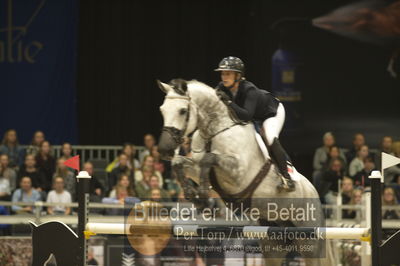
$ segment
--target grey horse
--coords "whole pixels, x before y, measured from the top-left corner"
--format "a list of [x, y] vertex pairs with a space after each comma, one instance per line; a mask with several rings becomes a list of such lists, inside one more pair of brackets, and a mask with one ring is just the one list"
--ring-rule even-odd
[[[281, 177], [277, 168], [265, 154], [265, 150], [261, 149], [257, 140], [253, 124], [238, 123], [232, 116], [228, 107], [218, 98], [214, 89], [196, 80], [188, 81], [177, 79], [167, 84], [158, 81], [158, 85], [166, 95], [163, 103], [160, 108], [164, 121], [163, 129], [158, 146], [161, 154], [172, 159], [173, 168], [178, 174], [186, 195], [191, 195], [192, 197], [207, 196], [207, 189], [218, 185], [222, 198], [246, 197], [246, 199], [236, 199], [240, 201], [251, 199], [251, 205], [260, 209], [261, 219], [271, 221], [267, 208], [269, 203], [278, 202], [280, 210], [289, 208], [295, 203], [301, 207], [307, 208], [306, 204], [312, 201], [318, 213], [314, 219], [287, 219], [279, 218], [274, 220], [274, 224], [278, 226], [313, 227], [325, 225], [317, 191], [307, 178], [296, 171], [294, 167], [292, 175], [296, 183], [296, 190], [291, 192], [279, 192], [277, 188]], [[333, 265], [333, 255], [330, 243], [326, 241], [324, 248], [318, 248], [319, 242], [305, 240], [299, 245], [315, 245], [311, 256], [304, 255], [304, 250], [296, 249], [302, 256], [306, 265]], [[191, 144], [192, 158], [180, 156], [176, 153], [183, 136], [193, 135]], [[271, 250], [263, 250], [267, 265], [282, 265], [283, 259], [278, 256]], [[183, 173], [186, 177], [190, 176], [195, 182], [200, 184], [199, 190], [191, 187], [186, 178], [182, 177]], [[270, 240], [263, 240], [263, 244], [280, 244], [279, 240]], [[217, 181], [211, 185], [207, 179], [211, 172]], [[240, 193], [244, 191], [249, 192], [248, 187], [253, 187], [250, 193]], [[258, 185], [251, 186], [257, 178]]]

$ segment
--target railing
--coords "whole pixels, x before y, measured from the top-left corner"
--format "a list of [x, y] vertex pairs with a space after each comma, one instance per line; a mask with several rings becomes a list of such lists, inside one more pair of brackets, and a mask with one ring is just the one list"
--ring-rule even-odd
[[[85, 162], [89, 160], [96, 159], [104, 159], [110, 162], [116, 158], [121, 151], [123, 146], [110, 146], [112, 145], [102, 146], [72, 145], [73, 155], [80, 155], [81, 162]], [[52, 151], [53, 155], [57, 158], [61, 156], [61, 145], [52, 145]], [[137, 153], [137, 155], [145, 149], [143, 146], [135, 146]], [[21, 145], [22, 148], [27, 148], [27, 145]]]
[[[59, 206], [77, 208], [79, 204], [75, 203], [58, 203], [34, 202], [18, 202], [0, 201], [0, 206], [5, 206], [9, 207], [14, 206], [31, 206], [35, 207], [33, 214], [4, 215], [0, 215], [0, 224], [25, 224], [31, 221], [39, 224], [44, 222], [57, 220], [72, 225], [76, 225], [78, 220], [76, 215], [49, 215], [44, 212], [42, 208], [50, 206], [50, 207]], [[125, 216], [112, 216], [90, 213], [89, 218], [90, 222], [103, 223], [124, 223]], [[323, 205], [324, 210], [330, 210], [334, 213], [341, 213], [342, 210], [346, 209], [353, 210], [357, 210], [363, 213], [365, 212], [365, 206], [345, 205]], [[348, 225], [358, 223], [355, 219], [344, 219], [334, 216], [326, 220], [326, 226], [338, 226], [340, 223]], [[89, 209], [122, 209], [127, 206], [116, 204], [94, 203], [90, 203], [88, 207]], [[384, 229], [400, 229], [400, 224], [399, 220], [383, 220], [382, 223]], [[400, 212], [400, 205], [394, 206], [382, 206], [382, 210], [395, 210]], [[163, 203], [167, 207], [171, 204]], [[179, 203], [184, 207], [186, 203]]]
[[[81, 161], [85, 162], [92, 159], [104, 159], [110, 162], [120, 153], [122, 149], [122, 145], [106, 145], [102, 146], [94, 145], [72, 145], [73, 155], [80, 155]], [[52, 145], [52, 151], [53, 155], [57, 158], [61, 156], [61, 145]], [[135, 146], [136, 150], [136, 156], [146, 148], [142, 146]], [[370, 149], [371, 153], [377, 152], [377, 149]], [[27, 148], [29, 145], [21, 145], [22, 148]], [[340, 148], [345, 152], [349, 149], [344, 148]]]

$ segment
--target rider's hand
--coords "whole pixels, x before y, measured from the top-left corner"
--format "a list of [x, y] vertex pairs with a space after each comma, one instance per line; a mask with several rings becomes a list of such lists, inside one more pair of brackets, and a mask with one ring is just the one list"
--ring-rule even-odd
[[226, 103], [232, 102], [231, 101], [231, 99], [225, 92], [221, 90], [217, 90], [216, 92], [217, 96], [221, 99], [220, 100]]

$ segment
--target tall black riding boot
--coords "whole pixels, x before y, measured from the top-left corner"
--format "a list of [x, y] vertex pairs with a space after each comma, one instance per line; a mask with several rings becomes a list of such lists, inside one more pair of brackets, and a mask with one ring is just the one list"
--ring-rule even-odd
[[277, 138], [275, 138], [270, 148], [272, 155], [277, 164], [279, 170], [283, 177], [282, 182], [278, 187], [279, 190], [293, 191], [295, 190], [295, 186], [294, 182], [288, 172], [287, 164], [286, 159], [286, 153], [282, 146]]

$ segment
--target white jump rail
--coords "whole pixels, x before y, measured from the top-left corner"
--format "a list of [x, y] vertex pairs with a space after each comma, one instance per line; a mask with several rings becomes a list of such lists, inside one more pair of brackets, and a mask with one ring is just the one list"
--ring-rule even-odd
[[[158, 226], [154, 229], [159, 230], [169, 231], [176, 236], [190, 236], [197, 237], [203, 235], [203, 232], [223, 232], [228, 234], [230, 233], [237, 232], [241, 233], [241, 236], [249, 238], [264, 238], [273, 234], [303, 234], [308, 237], [313, 235], [317, 239], [330, 239], [353, 240], [366, 240], [370, 233], [370, 228], [353, 228], [331, 227], [281, 227], [259, 226], [242, 226], [238, 227], [234, 226], [230, 227], [211, 227], [195, 225], [173, 225], [171, 226]], [[118, 234], [122, 235], [135, 233], [135, 229], [151, 234], [153, 230], [151, 225], [134, 226], [127, 224], [105, 223], [86, 223], [86, 231], [96, 234]]]

